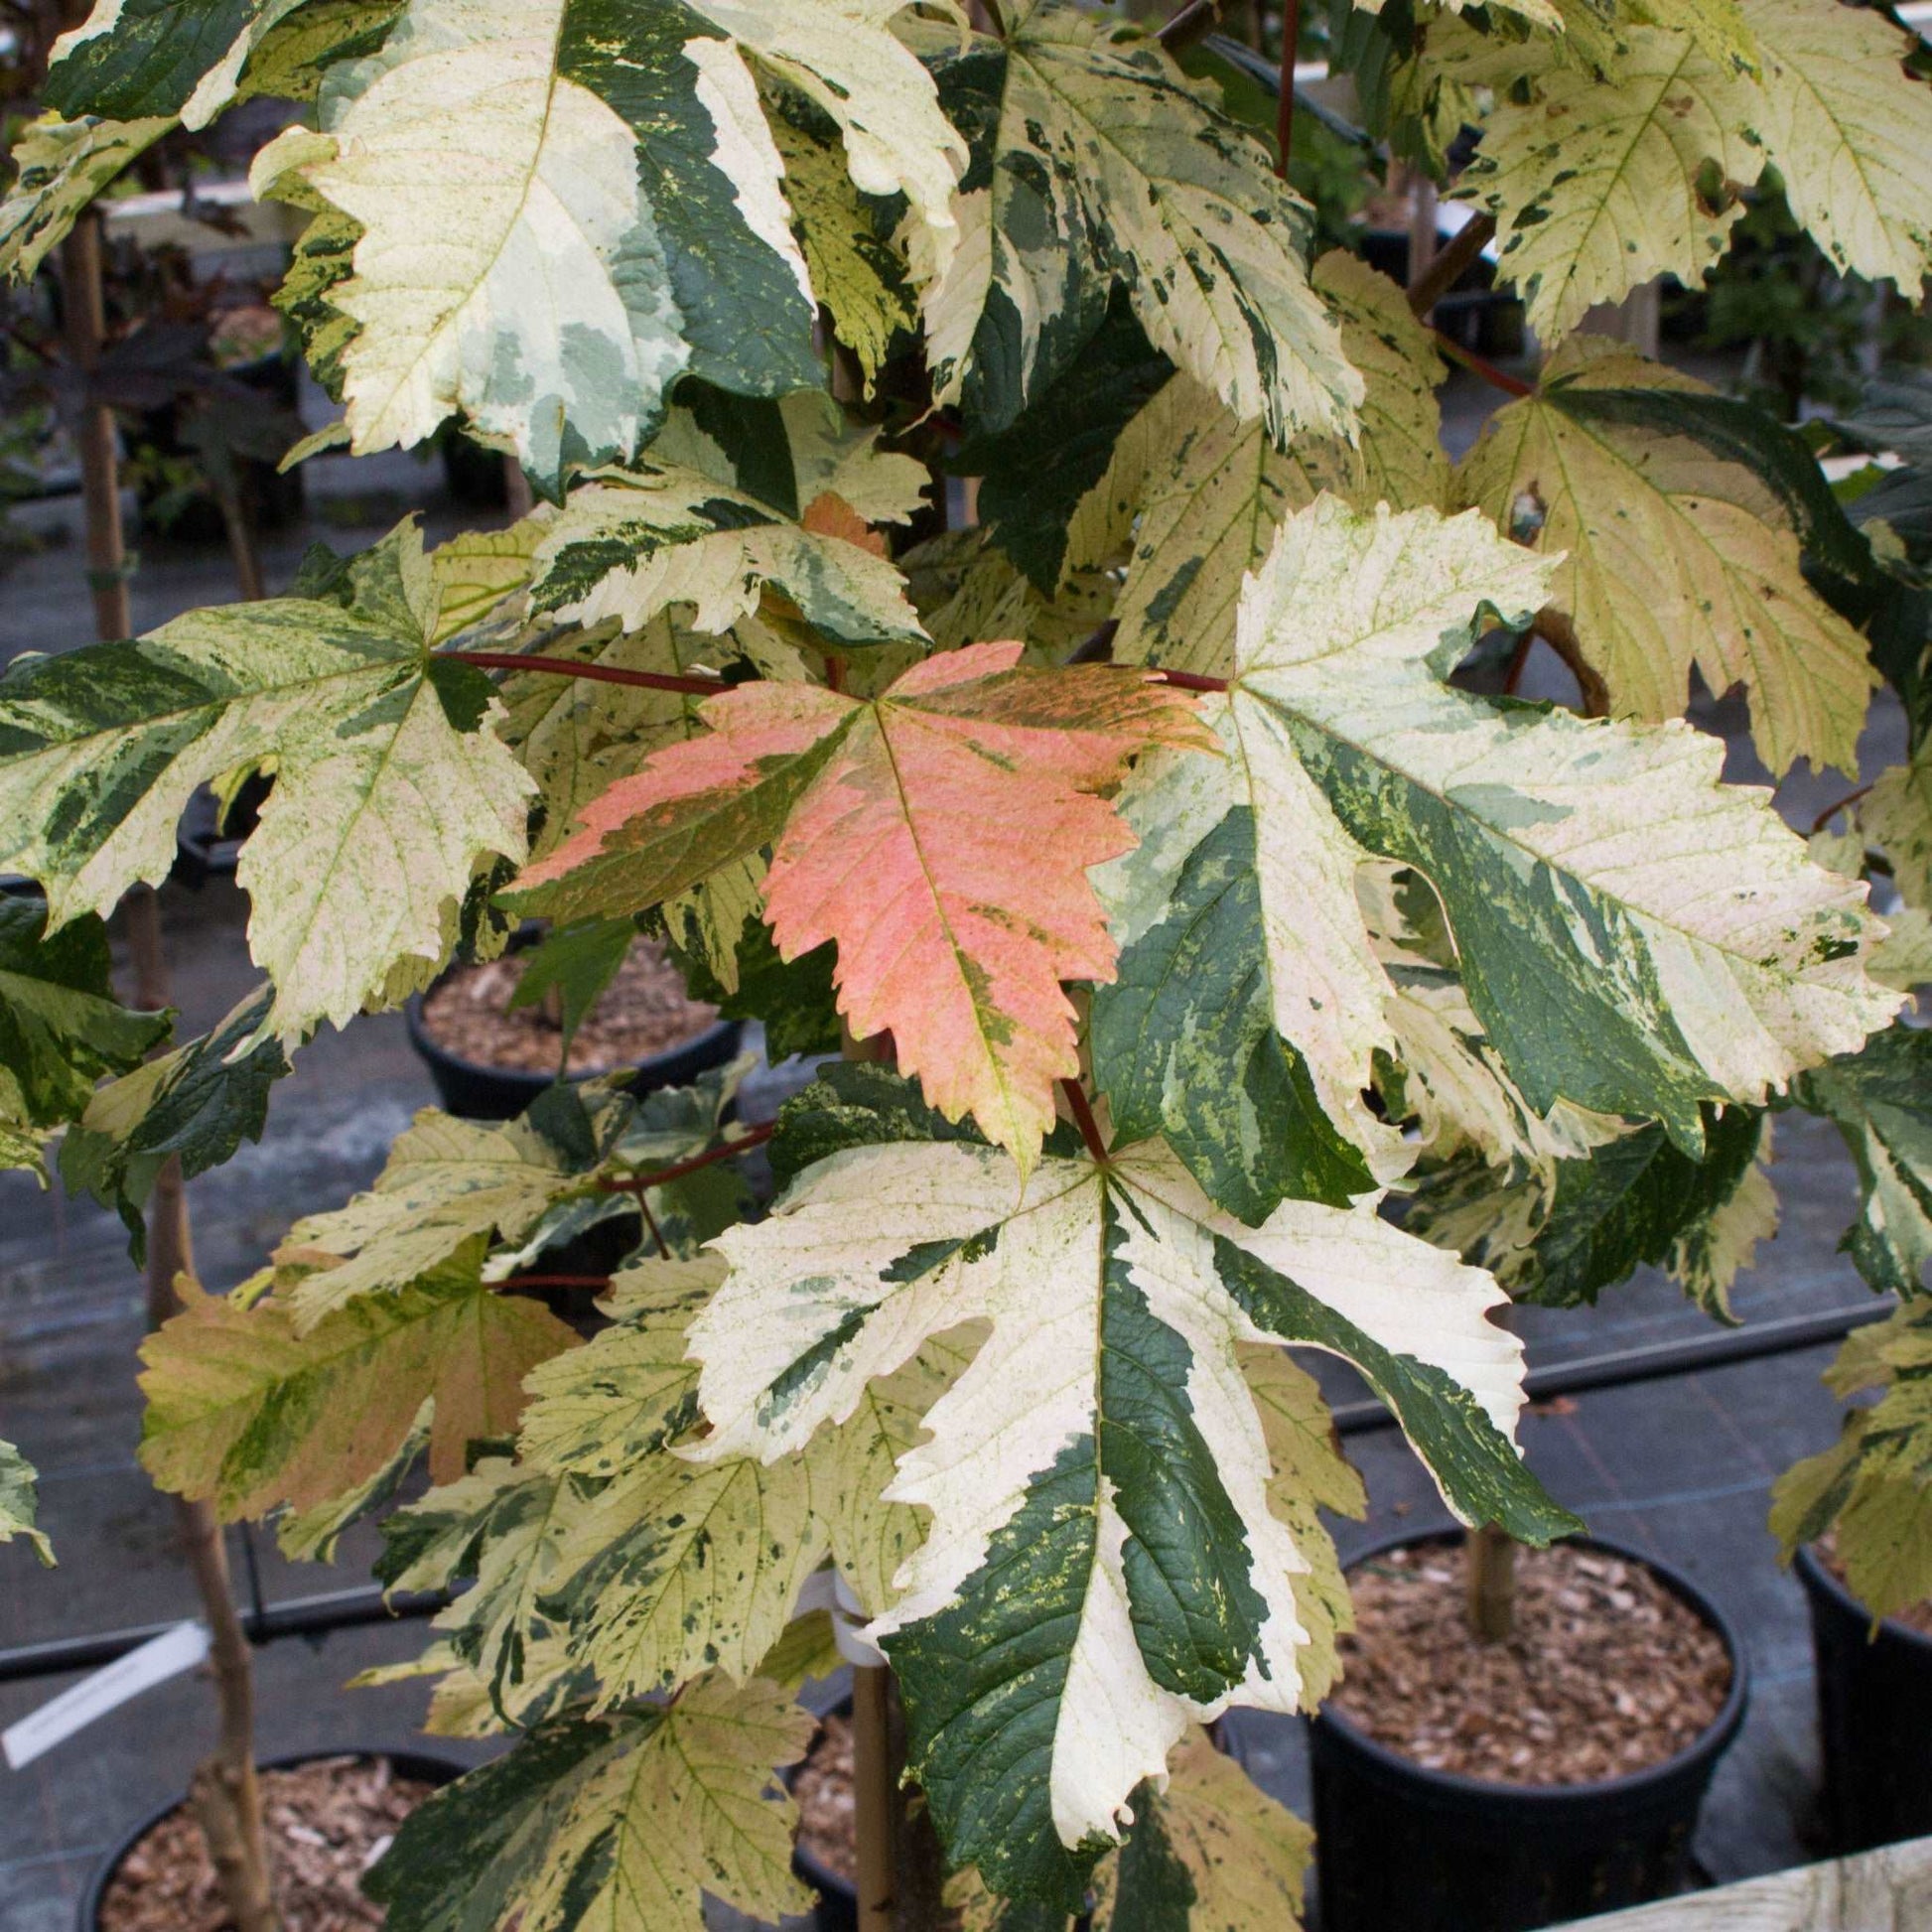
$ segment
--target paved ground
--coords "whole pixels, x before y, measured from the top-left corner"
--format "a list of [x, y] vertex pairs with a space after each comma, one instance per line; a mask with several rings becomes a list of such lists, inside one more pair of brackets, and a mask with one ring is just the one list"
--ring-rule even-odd
[[[1805, 1858], [1816, 1774], [1809, 1651], [1798, 1586], [1777, 1569], [1762, 1521], [1776, 1471], [1831, 1439], [1837, 1409], [1817, 1383], [1828, 1349], [1665, 1384], [1590, 1395], [1525, 1422], [1526, 1452], [1553, 1491], [1598, 1530], [1675, 1563], [1697, 1580], [1744, 1631], [1756, 1688], [1749, 1723], [1719, 1777], [1697, 1850], [1715, 1877], [1739, 1877]], [[12, 1175], [0, 1176], [0, 1434], [19, 1442], [43, 1472], [44, 1520], [63, 1557], [59, 1571], [42, 1574], [18, 1548], [0, 1552], [0, 1647], [189, 1614], [194, 1596], [173, 1547], [170, 1513], [138, 1471], [134, 1350], [141, 1332], [141, 1290], [116, 1222]], [[276, 1095], [267, 1139], [192, 1188], [201, 1272], [216, 1288], [249, 1273], [298, 1211], [339, 1200], [373, 1174], [392, 1136], [432, 1094], [394, 1015], [317, 1040]], [[206, 1686], [187, 1678], [128, 1706], [17, 1776], [0, 1769], [0, 1932], [65, 1932], [91, 1866], [136, 1819], [180, 1790], [210, 1735]], [[265, 1754], [346, 1742], [404, 1744], [424, 1703], [420, 1691], [345, 1694], [340, 1685], [363, 1666], [411, 1654], [423, 1630], [396, 1625], [272, 1646], [261, 1654], [261, 1738]], [[1830, 1132], [1799, 1120], [1779, 1129], [1786, 1229], [1736, 1296], [1746, 1321], [1859, 1303], [1863, 1287], [1834, 1249], [1854, 1207], [1850, 1167]], [[422, 466], [397, 457], [359, 465], [318, 463], [311, 496], [330, 516], [270, 550], [270, 583], [285, 583], [305, 542], [320, 532], [345, 548], [378, 535], [409, 502], [425, 502], [435, 534], [457, 523]], [[243, 941], [245, 907], [231, 885], [215, 883], [198, 895], [170, 888], [163, 906], [188, 1032], [218, 1018], [251, 979]], [[1648, 1278], [1610, 1295], [1596, 1311], [1526, 1314], [1522, 1324], [1537, 1363], [1704, 1329], [1670, 1284]], [[83, 641], [86, 616], [75, 537], [16, 566], [0, 590], [0, 657]], [[1430, 1485], [1396, 1435], [1353, 1442], [1374, 1502], [1369, 1523], [1342, 1528], [1343, 1549], [1441, 1515]], [[232, 592], [221, 556], [147, 544], [134, 598], [142, 626]], [[1236, 1749], [1262, 1783], [1305, 1810], [1307, 1785], [1298, 1725], [1243, 1717], [1232, 1725]], [[259, 1540], [263, 1593], [276, 1601], [364, 1583], [371, 1539], [361, 1535], [330, 1572], [291, 1569]], [[1801, 824], [1850, 783], [1827, 773], [1792, 781], [1779, 802]], [[0, 1725], [64, 1687], [46, 1683], [0, 1686]], [[1875, 720], [1867, 765], [1889, 751], [1897, 719]], [[32, 509], [42, 527], [77, 523], [75, 504]], [[1714, 706], [1708, 721], [1734, 736], [1735, 714]], [[1739, 749], [1736, 775], [1757, 775]]]

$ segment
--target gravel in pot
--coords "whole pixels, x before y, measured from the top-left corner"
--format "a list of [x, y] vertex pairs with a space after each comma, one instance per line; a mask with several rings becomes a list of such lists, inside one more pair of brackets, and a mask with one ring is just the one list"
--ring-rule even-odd
[[1709, 1780], [1743, 1717], [1747, 1679], [1739, 1644], [1719, 1611], [1689, 1582], [1648, 1559], [1591, 1538], [1517, 1553], [1515, 1634], [1499, 1644], [1478, 1644], [1466, 1625], [1462, 1540], [1437, 1533], [1394, 1540], [1365, 1555], [1349, 1571], [1359, 1629], [1344, 1644], [1345, 1677], [1311, 1727], [1317, 1864], [1325, 1932], [1520, 1932], [1668, 1895], [1688, 1882], [1691, 1839]]
[[[524, 954], [538, 936], [534, 927], [518, 934], [507, 952], [491, 962], [454, 966], [406, 1006], [410, 1040], [427, 1061], [446, 1110], [465, 1118], [498, 1120], [518, 1116], [556, 1078], [561, 1040], [561, 1017], [541, 1003], [512, 1008], [508, 1003], [524, 971]], [[681, 1085], [730, 1059], [739, 1047], [740, 1023], [720, 1020], [716, 1007], [693, 998], [659, 941], [641, 935], [573, 1037], [565, 1072], [571, 1079], [634, 1069], [634, 1090]]]
[[[360, 1875], [382, 1856], [402, 1821], [435, 1790], [462, 1775], [462, 1764], [419, 1752], [347, 1753], [288, 1757], [263, 1766], [260, 1773], [264, 1817], [283, 1932], [346, 1932], [383, 1925], [383, 1909], [361, 1894]], [[186, 1798], [146, 1818], [103, 1863], [81, 1903], [78, 1932], [225, 1932], [230, 1923], [223, 1893], [199, 1824]]]

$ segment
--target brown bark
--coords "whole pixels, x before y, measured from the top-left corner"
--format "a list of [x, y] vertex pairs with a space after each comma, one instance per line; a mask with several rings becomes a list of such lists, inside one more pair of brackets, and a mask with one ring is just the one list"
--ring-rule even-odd
[[1466, 1540], [1467, 1612], [1472, 1633], [1482, 1643], [1504, 1642], [1513, 1634], [1515, 1587], [1515, 1542], [1495, 1524], [1470, 1531]]
[[[178, 1530], [211, 1634], [211, 1659], [220, 1732], [215, 1752], [196, 1771], [189, 1794], [226, 1896], [235, 1932], [279, 1932], [255, 1762], [252, 1655], [234, 1605], [223, 1532], [208, 1502], [176, 1498]], [[180, 1162], [171, 1157], [158, 1173], [148, 1211], [147, 1300], [150, 1326], [158, 1326], [178, 1311], [177, 1281], [194, 1273], [191, 1229]], [[141, 886], [126, 900], [127, 930], [135, 972], [137, 1005], [151, 1010], [168, 1004], [168, 975], [156, 892]]]

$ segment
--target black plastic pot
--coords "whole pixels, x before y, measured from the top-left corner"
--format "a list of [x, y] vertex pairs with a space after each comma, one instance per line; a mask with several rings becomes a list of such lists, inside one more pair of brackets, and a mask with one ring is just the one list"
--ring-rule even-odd
[[[1580, 1537], [1576, 1544], [1642, 1564], [1719, 1634], [1729, 1656], [1733, 1675], [1725, 1704], [1710, 1727], [1682, 1753], [1628, 1776], [1584, 1785], [1515, 1786], [1428, 1769], [1375, 1741], [1334, 1710], [1323, 1710], [1311, 1725], [1314, 1821], [1323, 1932], [1522, 1932], [1670, 1895], [1687, 1882], [1691, 1838], [1716, 1764], [1736, 1733], [1748, 1701], [1748, 1672], [1739, 1642], [1724, 1615], [1692, 1584], [1666, 1567], [1614, 1543]], [[1366, 1553], [1360, 1563], [1399, 1548], [1456, 1541], [1437, 1532], [1393, 1538]]]
[[1932, 1833], [1932, 1639], [1893, 1619], [1880, 1620], [1874, 1632], [1871, 1612], [1807, 1549], [1798, 1550], [1794, 1566], [1807, 1597], [1813, 1630], [1824, 1774], [1824, 1807], [1833, 1853], [1847, 1854]]
[[241, 845], [257, 827], [260, 809], [273, 789], [274, 777], [255, 774], [244, 780], [224, 818], [216, 795], [207, 786], [198, 787], [191, 796], [178, 828], [176, 862], [172, 876], [182, 885], [199, 892], [212, 877], [232, 877], [236, 871]]
[[[426, 994], [410, 997], [405, 1008], [408, 1037], [428, 1066], [445, 1110], [461, 1118], [495, 1121], [518, 1117], [553, 1081], [552, 1074], [486, 1065], [453, 1053], [432, 1038], [422, 1021]], [[689, 1040], [635, 1062], [630, 1068], [602, 1069], [602, 1073], [631, 1071], [633, 1093], [690, 1084], [702, 1073], [727, 1063], [739, 1050], [742, 1023], [722, 1020]], [[533, 943], [540, 928], [527, 926], [511, 938], [512, 951]], [[598, 1077], [589, 1071], [572, 1079]]]
[[[453, 1759], [419, 1751], [350, 1746], [344, 1749], [300, 1752], [259, 1761], [259, 1770], [291, 1769], [303, 1764], [340, 1757], [379, 1757], [388, 1760], [399, 1775], [438, 1787], [453, 1783], [471, 1767]], [[77, 1916], [77, 1932], [99, 1932], [101, 1906], [114, 1874], [135, 1846], [168, 1816], [189, 1801], [186, 1793], [154, 1809], [122, 1837], [96, 1869], [82, 1895]]]

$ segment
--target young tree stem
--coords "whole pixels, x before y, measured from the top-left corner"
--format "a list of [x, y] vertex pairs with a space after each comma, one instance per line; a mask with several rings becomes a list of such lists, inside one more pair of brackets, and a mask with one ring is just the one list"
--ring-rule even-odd
[[1467, 1612], [1472, 1634], [1484, 1644], [1506, 1641], [1514, 1630], [1515, 1566], [1516, 1544], [1501, 1528], [1492, 1524], [1471, 1531], [1466, 1538], [1466, 1579]]
[[1300, 0], [1285, 0], [1281, 34], [1280, 76], [1277, 116], [1278, 156], [1275, 173], [1285, 182], [1289, 176], [1291, 151], [1296, 104], [1295, 77], [1296, 57], [1299, 37]]
[[438, 652], [439, 656], [484, 669], [544, 673], [699, 696], [714, 695], [730, 688], [724, 679], [706, 674], [678, 674], [649, 672], [523, 653], [459, 650]]
[[896, 1782], [891, 1747], [889, 1668], [858, 1667], [853, 1670], [853, 1720], [856, 1875], [859, 1932], [895, 1932], [895, 1810]]

